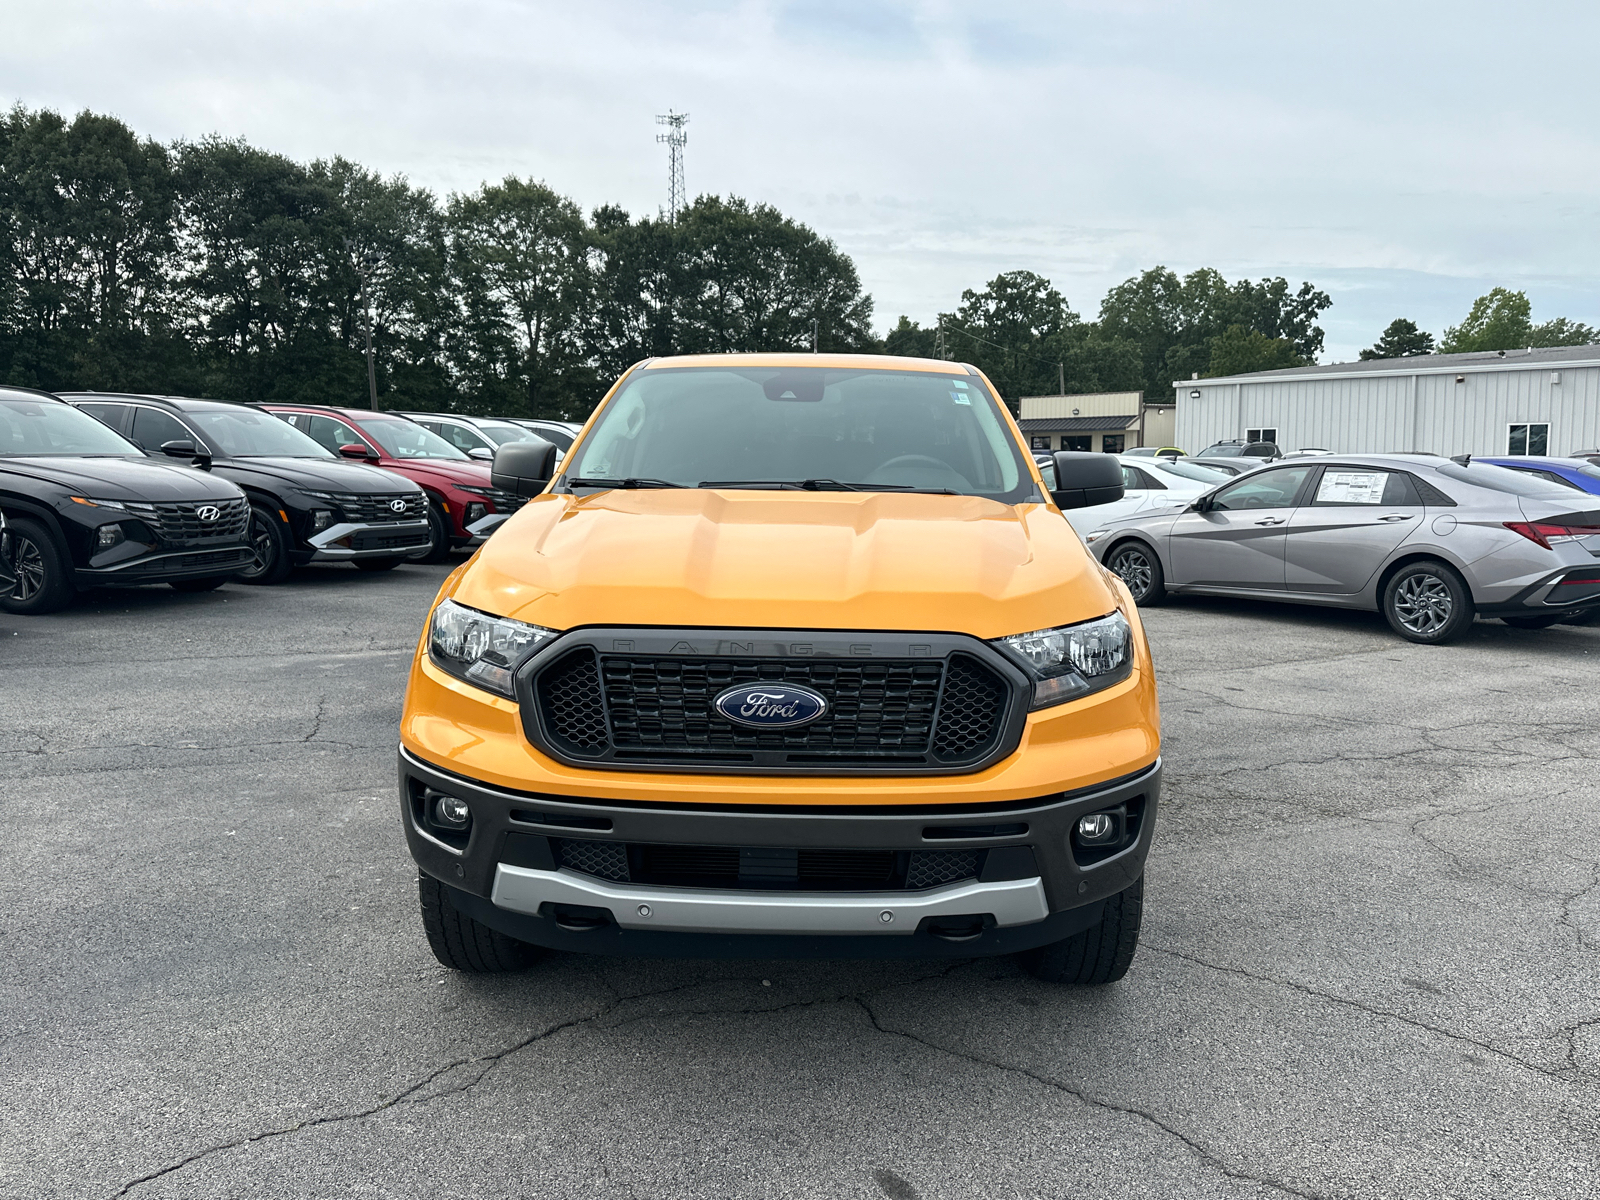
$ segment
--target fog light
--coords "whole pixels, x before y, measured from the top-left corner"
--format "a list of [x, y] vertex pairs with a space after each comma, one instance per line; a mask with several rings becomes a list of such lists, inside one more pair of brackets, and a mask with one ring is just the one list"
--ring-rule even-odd
[[471, 814], [469, 806], [463, 801], [453, 796], [442, 796], [436, 801], [435, 816], [440, 824], [455, 829], [464, 829], [469, 823]]
[[474, 502], [466, 505], [464, 520], [467, 525], [474, 523], [487, 515], [487, 508], [484, 503]]
[[328, 528], [332, 522], [333, 514], [330, 510], [322, 509], [313, 509], [311, 515], [311, 526], [313, 532], [319, 532]]
[[125, 534], [120, 524], [114, 523], [100, 526], [97, 531], [97, 549], [103, 551], [111, 548], [125, 541]]
[[1077, 831], [1080, 843], [1097, 845], [1111, 842], [1117, 836], [1117, 823], [1113, 815], [1108, 813], [1094, 813], [1080, 818], [1077, 824]]

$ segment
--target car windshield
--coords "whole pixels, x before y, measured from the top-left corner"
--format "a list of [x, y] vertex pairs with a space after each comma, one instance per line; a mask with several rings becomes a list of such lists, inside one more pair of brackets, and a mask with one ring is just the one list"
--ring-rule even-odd
[[496, 421], [486, 420], [475, 423], [478, 431], [497, 446], [513, 441], [530, 440], [538, 435], [532, 431], [507, 421]]
[[190, 410], [186, 415], [229, 457], [266, 457], [330, 458], [334, 456], [314, 440], [279, 418], [248, 409], [235, 410]]
[[1574, 469], [1576, 472], [1595, 479], [1600, 479], [1600, 466], [1590, 463], [1583, 463], [1568, 469]]
[[468, 456], [442, 438], [414, 422], [405, 419], [376, 416], [361, 416], [354, 418], [365, 433], [378, 443], [389, 456], [398, 459], [436, 459], [467, 460]]
[[1519, 496], [1565, 497], [1571, 489], [1571, 484], [1556, 484], [1531, 473], [1480, 462], [1469, 462], [1466, 467], [1453, 461], [1434, 467], [1438, 474], [1450, 479], [1501, 492]]
[[1234, 457], [1242, 455], [1244, 447], [1238, 443], [1218, 443], [1202, 451], [1199, 457]]
[[1181, 462], [1175, 462], [1157, 458], [1149, 465], [1152, 469], [1181, 477], [1193, 481], [1211, 484], [1219, 483], [1232, 477], [1226, 470], [1212, 468]]
[[914, 371], [809, 367], [729, 367], [673, 367], [635, 372], [606, 407], [583, 445], [563, 465], [565, 478], [690, 487], [789, 486], [828, 489], [944, 491], [1016, 503], [1035, 493], [1030, 472], [993, 399], [977, 377]]
[[18, 397], [0, 395], [0, 456], [77, 456], [86, 455], [143, 456], [140, 450], [105, 424], [65, 403], [51, 399]]

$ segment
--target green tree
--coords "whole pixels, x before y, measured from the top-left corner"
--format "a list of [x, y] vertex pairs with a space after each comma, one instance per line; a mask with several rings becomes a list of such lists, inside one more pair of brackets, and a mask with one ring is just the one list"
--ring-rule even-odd
[[1525, 293], [1496, 286], [1488, 293], [1475, 300], [1467, 316], [1460, 325], [1446, 328], [1439, 342], [1439, 350], [1443, 353], [1477, 352], [1524, 348], [1532, 345], [1531, 305]]
[[1432, 335], [1419, 329], [1415, 323], [1405, 318], [1396, 318], [1386, 328], [1376, 343], [1371, 347], [1360, 351], [1360, 359], [1364, 361], [1381, 360], [1430, 354], [1434, 352], [1434, 339]]
[[999, 274], [980, 291], [964, 290], [957, 312], [942, 316], [949, 356], [981, 368], [1014, 410], [1020, 396], [1053, 393], [1059, 388], [1063, 371], [1058, 367], [1064, 347], [1063, 332], [1081, 322], [1049, 280], [1024, 269]]
[[500, 185], [485, 185], [474, 194], [451, 196], [448, 208], [449, 235], [460, 314], [454, 357], [469, 410], [560, 418], [569, 416], [585, 363], [583, 327], [591, 290], [587, 226], [577, 205], [543, 184], [508, 176]]
[[937, 358], [938, 328], [925, 328], [901, 314], [895, 327], [890, 330], [885, 337], [883, 349], [885, 354], [910, 357]]
[[1296, 367], [1307, 364], [1288, 339], [1270, 337], [1258, 330], [1235, 324], [1209, 340], [1209, 356], [1207, 378]]
[[1600, 343], [1600, 331], [1586, 325], [1561, 317], [1534, 326], [1529, 344], [1533, 347], [1551, 347], [1591, 345]]

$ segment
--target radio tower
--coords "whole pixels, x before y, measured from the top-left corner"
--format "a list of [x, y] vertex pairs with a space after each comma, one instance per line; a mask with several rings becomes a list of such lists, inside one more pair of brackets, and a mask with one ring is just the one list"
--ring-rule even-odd
[[669, 114], [656, 116], [656, 124], [668, 126], [670, 131], [657, 135], [657, 142], [668, 144], [670, 153], [668, 216], [675, 223], [680, 210], [686, 207], [686, 191], [683, 164], [683, 150], [687, 137], [684, 127], [689, 122], [689, 114], [676, 114], [669, 109]]

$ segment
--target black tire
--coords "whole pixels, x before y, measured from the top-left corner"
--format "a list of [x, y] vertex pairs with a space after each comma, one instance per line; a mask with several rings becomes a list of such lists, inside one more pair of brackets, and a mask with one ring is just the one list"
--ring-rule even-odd
[[1462, 577], [1450, 565], [1434, 560], [1424, 560], [1404, 565], [1387, 581], [1382, 594], [1382, 612], [1390, 627], [1403, 638], [1414, 643], [1436, 645], [1454, 641], [1466, 633], [1473, 623], [1475, 611], [1470, 591]]
[[1507, 616], [1500, 619], [1507, 625], [1518, 629], [1533, 630], [1545, 629], [1568, 620], [1571, 614], [1565, 613], [1543, 614], [1525, 616]]
[[1117, 545], [1107, 554], [1105, 562], [1108, 569], [1124, 580], [1137, 606], [1150, 607], [1164, 603], [1167, 598], [1162, 565], [1156, 552], [1145, 543], [1137, 540], [1130, 540]]
[[177, 591], [187, 593], [201, 593], [216, 590], [229, 581], [234, 576], [220, 576], [176, 581], [169, 581], [169, 586]]
[[368, 572], [381, 572], [390, 570], [400, 565], [405, 560], [401, 558], [383, 558], [381, 559], [367, 559], [355, 560], [354, 565], [360, 570]]
[[16, 582], [0, 601], [0, 608], [14, 614], [37, 615], [58, 611], [70, 603], [77, 593], [72, 580], [70, 559], [47, 528], [35, 520], [19, 518], [10, 520], [7, 527], [11, 566]]
[[1025, 969], [1044, 981], [1084, 986], [1102, 986], [1122, 979], [1128, 971], [1137, 949], [1142, 913], [1143, 877], [1139, 881], [1106, 901], [1104, 915], [1099, 923], [1064, 940], [1025, 953], [1019, 957]]
[[282, 582], [288, 575], [292, 566], [288, 533], [276, 513], [263, 507], [252, 506], [249, 533], [254, 559], [244, 572], [235, 577], [241, 584], [272, 585]]
[[528, 967], [540, 954], [539, 949], [501, 934], [457, 909], [450, 899], [451, 889], [426, 874], [418, 873], [419, 898], [424, 929], [431, 949], [438, 962], [454, 970], [471, 973], [493, 973], [519, 971]]
[[426, 552], [415, 557], [414, 561], [425, 563], [439, 563], [447, 561], [451, 556], [453, 549], [451, 541], [452, 529], [450, 519], [440, 508], [437, 502], [430, 501], [428, 508], [428, 519], [431, 541], [430, 547]]

